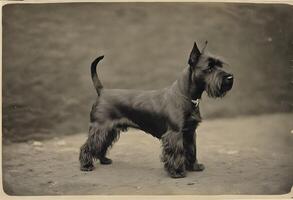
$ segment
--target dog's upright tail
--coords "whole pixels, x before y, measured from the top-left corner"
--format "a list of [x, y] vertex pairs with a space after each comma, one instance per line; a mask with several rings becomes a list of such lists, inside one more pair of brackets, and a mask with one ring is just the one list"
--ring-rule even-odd
[[98, 77], [96, 69], [97, 65], [101, 59], [102, 60], [104, 57], [105, 56], [101, 56], [97, 58], [92, 62], [91, 67], [91, 75], [94, 86], [97, 92], [98, 96], [100, 96], [102, 88], [103, 88], [103, 86], [101, 82]]

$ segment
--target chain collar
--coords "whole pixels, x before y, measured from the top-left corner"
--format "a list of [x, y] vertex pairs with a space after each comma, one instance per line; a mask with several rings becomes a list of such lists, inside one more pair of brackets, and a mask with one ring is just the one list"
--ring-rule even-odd
[[199, 106], [200, 100], [200, 98], [193, 100], [195, 99], [191, 99], [180, 92], [179, 86], [177, 83], [177, 87], [179, 90], [175, 92], [177, 93], [184, 98], [186, 99], [184, 100], [190, 101], [195, 107], [196, 108], [200, 107]]
[[191, 100], [191, 102], [196, 106], [194, 107], [198, 107], [200, 102], [200, 99], [195, 99], [197, 100]]
[[199, 107], [200, 99], [194, 99], [196, 100], [191, 99], [184, 95], [180, 92], [178, 92], [179, 95], [185, 98], [185, 100], [190, 101], [197, 109]]

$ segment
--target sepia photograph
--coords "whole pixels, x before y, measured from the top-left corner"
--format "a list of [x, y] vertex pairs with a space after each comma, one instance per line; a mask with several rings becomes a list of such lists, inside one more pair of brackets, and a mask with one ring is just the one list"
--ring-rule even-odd
[[2, 7], [2, 183], [4, 193], [13, 196], [87, 195], [286, 195], [293, 189], [293, 6], [289, 4], [273, 4], [209, 2], [91, 2], [36, 3], [11, 1]]

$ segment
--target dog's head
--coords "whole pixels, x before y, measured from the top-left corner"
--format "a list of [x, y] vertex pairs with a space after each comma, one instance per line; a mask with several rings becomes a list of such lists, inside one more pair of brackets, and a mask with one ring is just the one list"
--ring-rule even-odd
[[232, 88], [233, 82], [233, 75], [224, 71], [223, 67], [224, 63], [219, 59], [210, 55], [205, 53], [205, 49], [207, 42], [205, 44], [204, 48], [200, 51], [197, 46], [196, 42], [195, 42], [189, 58], [188, 63], [190, 68], [191, 78], [191, 84], [195, 84], [200, 87], [207, 92], [208, 96], [215, 98], [218, 97], [222, 97]]

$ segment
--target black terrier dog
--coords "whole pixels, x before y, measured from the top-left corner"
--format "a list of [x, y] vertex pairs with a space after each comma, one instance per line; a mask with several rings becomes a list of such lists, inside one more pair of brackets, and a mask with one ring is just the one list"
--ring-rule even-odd
[[117, 89], [104, 89], [96, 73], [96, 66], [103, 56], [99, 57], [92, 62], [91, 69], [91, 74], [94, 85], [98, 94], [96, 101], [93, 105], [90, 117], [91, 121], [87, 140], [80, 150], [79, 160], [81, 165], [80, 169], [84, 171], [90, 171], [94, 169], [93, 159], [99, 159], [101, 164], [111, 164], [112, 162], [106, 155], [107, 149], [118, 139], [120, 131], [125, 131], [129, 127], [139, 129], [154, 136], [162, 140], [162, 161], [166, 170], [172, 178], [178, 178], [185, 177], [187, 171], [203, 171], [204, 165], [198, 163], [196, 156], [196, 135], [195, 131], [201, 120], [199, 108], [199, 101], [204, 91], [212, 98], [222, 97], [232, 88], [233, 82], [233, 76], [223, 70], [223, 61], [209, 55], [204, 52], [205, 46], [201, 52], [195, 42], [188, 61], [189, 66], [185, 68], [179, 79], [174, 82], [171, 86], [160, 90], [154, 90], [144, 91]]

